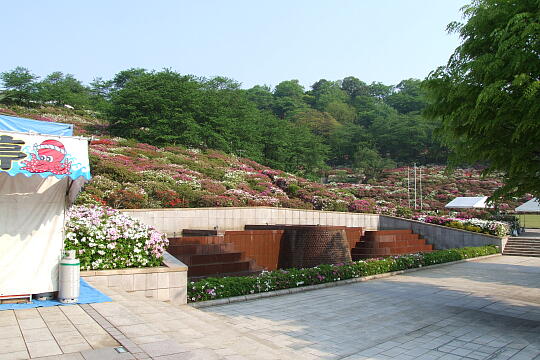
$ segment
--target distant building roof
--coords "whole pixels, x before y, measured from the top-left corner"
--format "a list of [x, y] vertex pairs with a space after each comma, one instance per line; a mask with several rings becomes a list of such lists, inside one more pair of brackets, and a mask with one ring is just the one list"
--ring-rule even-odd
[[517, 212], [540, 212], [540, 204], [538, 199], [534, 198], [530, 200], [519, 206], [514, 210]]
[[473, 208], [484, 208], [489, 207], [485, 204], [488, 198], [486, 195], [481, 197], [458, 197], [452, 200], [452, 201], [445, 205], [445, 208], [470, 209]]

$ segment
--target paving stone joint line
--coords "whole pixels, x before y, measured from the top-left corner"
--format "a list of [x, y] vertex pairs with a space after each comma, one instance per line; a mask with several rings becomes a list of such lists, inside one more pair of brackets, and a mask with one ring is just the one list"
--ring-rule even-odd
[[131, 354], [138, 357], [142, 354], [148, 358], [151, 358], [146, 352], [137, 345], [130, 340], [128, 338], [122, 331], [108, 321], [99, 311], [92, 307], [88, 304], [82, 304], [81, 308], [91, 317], [112, 337], [123, 347]]

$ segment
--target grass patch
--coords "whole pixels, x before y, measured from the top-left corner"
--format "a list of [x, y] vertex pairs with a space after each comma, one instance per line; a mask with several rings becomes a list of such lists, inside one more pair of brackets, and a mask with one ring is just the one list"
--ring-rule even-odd
[[520, 223], [522, 227], [531, 228], [540, 228], [540, 215], [532, 214], [520, 214], [519, 217]]

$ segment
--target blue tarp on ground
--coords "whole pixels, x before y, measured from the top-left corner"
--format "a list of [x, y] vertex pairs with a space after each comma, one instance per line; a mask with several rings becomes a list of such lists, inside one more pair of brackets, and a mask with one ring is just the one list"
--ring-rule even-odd
[[72, 305], [79, 304], [84, 304], [97, 303], [108, 302], [112, 301], [111, 298], [91, 286], [85, 281], [81, 277], [80, 282], [80, 295], [77, 303], [73, 304], [64, 304], [56, 300], [45, 300], [43, 301], [33, 300], [32, 303], [22, 304], [0, 304], [0, 311], [5, 310], [13, 310], [33, 308], [41, 307], [60, 306]]
[[20, 132], [33, 132], [43, 134], [66, 136], [73, 136], [73, 124], [68, 124], [40, 121], [23, 118], [4, 115], [0, 115], [0, 130]]

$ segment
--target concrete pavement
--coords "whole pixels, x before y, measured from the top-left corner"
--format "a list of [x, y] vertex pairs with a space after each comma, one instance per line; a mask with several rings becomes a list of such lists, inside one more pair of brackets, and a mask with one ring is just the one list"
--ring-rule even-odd
[[[201, 310], [186, 306], [176, 306], [127, 293], [117, 288], [99, 288], [114, 299], [109, 303], [43, 309], [0, 312], [0, 356], [0, 360], [43, 356], [48, 351], [53, 351], [47, 359], [226, 359], [435, 359], [540, 359], [540, 258], [501, 256], [418, 271], [387, 278], [294, 294], [206, 308]], [[61, 336], [53, 323], [67, 320], [80, 335]], [[91, 331], [99, 331], [102, 343], [94, 342]], [[119, 354], [113, 348], [123, 346], [128, 352]]]

